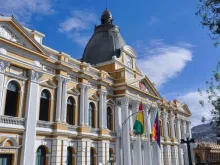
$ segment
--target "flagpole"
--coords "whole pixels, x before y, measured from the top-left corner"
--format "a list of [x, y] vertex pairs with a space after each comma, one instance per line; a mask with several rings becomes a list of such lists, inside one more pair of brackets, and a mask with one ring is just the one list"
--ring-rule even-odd
[[138, 165], [142, 165], [142, 153], [141, 149], [142, 151], [141, 142], [141, 135], [138, 135], [138, 142], [137, 143], [138, 147], [136, 148], [138, 148], [137, 152], [138, 158], [137, 163], [138, 161]]

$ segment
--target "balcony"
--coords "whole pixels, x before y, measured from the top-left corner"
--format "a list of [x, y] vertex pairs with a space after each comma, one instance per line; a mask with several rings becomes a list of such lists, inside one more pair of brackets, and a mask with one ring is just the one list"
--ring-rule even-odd
[[0, 116], [0, 121], [1, 125], [0, 123], [0, 128], [5, 128], [24, 129], [25, 125], [25, 119], [23, 118], [14, 117], [10, 116]]

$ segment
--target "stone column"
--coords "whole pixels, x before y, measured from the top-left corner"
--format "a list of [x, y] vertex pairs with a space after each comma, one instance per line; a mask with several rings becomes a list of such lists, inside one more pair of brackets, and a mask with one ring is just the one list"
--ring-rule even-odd
[[84, 84], [80, 84], [80, 89], [81, 87], [80, 92], [80, 122], [79, 123], [81, 126], [85, 124], [84, 120], [85, 116], [84, 107], [85, 109], [85, 98], [84, 100], [85, 94], [85, 90], [86, 86]]
[[172, 164], [171, 159], [171, 149], [170, 145], [166, 145], [166, 143], [163, 148], [164, 150], [163, 154], [164, 154], [163, 158], [164, 156], [164, 164], [167, 165], [171, 165]]
[[108, 93], [104, 92], [103, 97], [103, 117], [104, 121], [103, 125], [104, 123], [104, 128], [107, 129], [107, 101], [106, 96], [107, 98], [107, 94]]
[[89, 108], [88, 93], [89, 87], [90, 86], [86, 85], [85, 89], [84, 93], [85, 91], [84, 96], [84, 100], [85, 104], [84, 109], [85, 117], [84, 121], [86, 126], [90, 125], [89, 124]]
[[151, 128], [152, 128], [151, 124], [150, 117], [149, 113], [152, 113], [150, 112], [149, 111], [150, 107], [146, 106], [145, 107], [145, 112], [144, 112], [146, 119], [147, 131], [147, 135], [148, 141], [146, 142], [144, 142], [144, 154], [145, 160], [149, 161], [148, 162], [148, 165], [152, 165], [152, 153], [151, 142], [151, 138], [150, 136], [152, 132]]
[[164, 165], [164, 148], [163, 144], [161, 144], [160, 151], [160, 155], [161, 165]]
[[61, 110], [62, 116], [62, 122], [66, 122], [66, 118], [67, 108], [67, 85], [68, 79], [65, 78], [63, 81], [62, 88], [63, 89], [62, 96], [62, 112]]
[[116, 142], [116, 153], [115, 157], [116, 161], [116, 165], [122, 165], [122, 144], [121, 142], [122, 134], [121, 130], [122, 126], [122, 114], [121, 110], [122, 112], [121, 105], [121, 100], [117, 99], [116, 101], [115, 114], [115, 130], [117, 133], [117, 137], [118, 135]]
[[[182, 144], [182, 146], [184, 154], [184, 165], [188, 165], [189, 164], [188, 159], [188, 155], [187, 148], [186, 144]], [[185, 140], [186, 138], [186, 121], [183, 120], [182, 123], [182, 130], [183, 134], [182, 136]]]
[[105, 115], [105, 110], [104, 112], [106, 101], [105, 103], [106, 91], [104, 91], [100, 89], [99, 92], [100, 95], [98, 96], [100, 97], [99, 104], [99, 127], [102, 129], [106, 128], [105, 127], [105, 120], [108, 120], [104, 118], [106, 117], [105, 116], [108, 114]]
[[4, 110], [3, 108], [5, 103], [4, 102], [3, 95], [4, 91], [5, 77], [6, 68], [10, 65], [9, 62], [2, 60], [0, 60], [0, 115], [4, 115]]
[[62, 84], [63, 78], [61, 76], [57, 76], [58, 85], [57, 86], [57, 92], [56, 107], [56, 122], [60, 122], [61, 120], [61, 107], [62, 93]]
[[58, 138], [54, 138], [52, 142], [52, 152], [51, 165], [59, 165], [61, 164], [61, 160], [62, 144], [62, 140]]
[[34, 161], [35, 163], [35, 152], [36, 152], [34, 148], [36, 139], [36, 130], [37, 114], [39, 106], [40, 94], [40, 87], [38, 83], [39, 79], [40, 79], [41, 75], [40, 73], [32, 70], [29, 71], [28, 92], [26, 103], [26, 107], [25, 116], [26, 120], [25, 125], [25, 130], [23, 136], [22, 145], [22, 149], [21, 162], [20, 164], [24, 165], [28, 165], [33, 164]]
[[[176, 124], [177, 130], [177, 138], [180, 143], [181, 135], [181, 127], [180, 129], [181, 119], [179, 118], [175, 119], [177, 120]], [[180, 146], [179, 144], [178, 151], [179, 165], [184, 165], [183, 158], [183, 151], [181, 147]]]
[[156, 141], [155, 143], [154, 141], [153, 145], [152, 149], [153, 147], [153, 164], [156, 165], [161, 165], [161, 153], [159, 152], [161, 152], [159, 147]]
[[[178, 150], [177, 146], [176, 145], [172, 145], [171, 148], [171, 152], [172, 164], [179, 165]], [[176, 139], [175, 134], [175, 129], [174, 125], [175, 121], [173, 120], [175, 120], [175, 116], [173, 112], [171, 112], [170, 117], [171, 131], [172, 142], [174, 143], [175, 141], [175, 137]]]
[[174, 116], [173, 112], [171, 112], [170, 117], [171, 133], [171, 137], [173, 140], [174, 142], [175, 136], [175, 129], [174, 124], [175, 114]]
[[[131, 159], [130, 142], [129, 127], [129, 123], [125, 122], [123, 128], [123, 132], [122, 137], [123, 135], [122, 142], [120, 142], [124, 145], [122, 145], [123, 147], [123, 160], [124, 158], [123, 163], [125, 165], [131, 165]], [[129, 114], [129, 110], [128, 105], [129, 107], [129, 102], [130, 100], [126, 97], [125, 96], [122, 100], [122, 114], [123, 112], [122, 119], [122, 123], [128, 118]]]
[[167, 112], [163, 111], [161, 113], [163, 124], [163, 125], [164, 138], [167, 138], [168, 137], [168, 133], [167, 122]]

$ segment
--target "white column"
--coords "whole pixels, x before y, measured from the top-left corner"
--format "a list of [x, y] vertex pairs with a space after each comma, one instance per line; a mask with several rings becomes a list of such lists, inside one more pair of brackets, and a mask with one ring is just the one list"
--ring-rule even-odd
[[172, 164], [171, 157], [171, 149], [170, 145], [164, 145], [163, 150], [164, 150], [163, 155], [164, 153], [164, 164], [167, 165], [171, 165]]
[[99, 126], [101, 129], [105, 128], [105, 114], [104, 109], [104, 107], [105, 109], [104, 104], [106, 104], [104, 100], [104, 97], [106, 92], [100, 89], [99, 92], [99, 98], [100, 96], [99, 105]]
[[89, 124], [89, 106], [88, 108], [89, 104], [88, 95], [89, 86], [87, 85], [86, 85], [85, 89], [84, 93], [85, 91], [84, 96], [85, 105], [84, 108], [85, 117], [84, 121], [86, 126], [90, 125]]
[[116, 142], [116, 153], [115, 157], [116, 161], [116, 165], [122, 165], [122, 145], [121, 140], [122, 134], [121, 130], [122, 126], [122, 115], [121, 102], [120, 100], [116, 100], [116, 104], [115, 113], [116, 113], [115, 118], [115, 129], [117, 133], [117, 137], [118, 135]]
[[34, 161], [35, 163], [35, 153], [36, 151], [34, 149], [36, 138], [36, 129], [37, 115], [40, 96], [40, 88], [38, 83], [39, 79], [41, 76], [41, 74], [35, 71], [31, 70], [30, 72], [29, 70], [29, 79], [30, 77], [28, 84], [28, 93], [26, 103], [25, 119], [26, 117], [25, 130], [23, 136], [22, 145], [22, 149], [21, 162], [20, 164], [24, 165], [28, 165], [33, 164]]
[[[130, 142], [129, 127], [129, 123], [125, 123], [123, 127], [123, 133], [122, 137], [123, 136], [121, 144], [122, 143], [123, 145], [123, 165], [131, 165], [131, 159]], [[122, 116], [122, 120], [123, 122], [128, 118], [129, 114], [129, 99], [125, 97], [125, 98], [122, 99], [122, 111], [123, 115]]]
[[[184, 165], [188, 165], [189, 164], [188, 159], [188, 155], [187, 148], [186, 144], [182, 144], [184, 155]], [[186, 121], [183, 120], [182, 123], [182, 128], [183, 136], [182, 136], [185, 140], [186, 138]]]
[[[147, 160], [148, 164], [148, 165], [152, 165], [152, 154], [151, 141], [150, 136], [152, 131], [151, 128], [152, 128], [151, 124], [150, 117], [149, 113], [152, 113], [150, 112], [149, 111], [150, 107], [146, 106], [145, 107], [145, 113], [144, 113], [146, 118], [147, 132], [147, 136], [148, 140], [149, 141], [145, 142], [144, 148], [144, 152], [145, 160]], [[145, 161], [144, 163], [146, 163]]]
[[108, 93], [104, 92], [103, 97], [103, 114], [104, 124], [104, 128], [107, 129], [107, 101], [106, 96], [107, 98], [107, 94]]
[[168, 133], [167, 122], [167, 112], [163, 111], [161, 112], [163, 123], [163, 127], [164, 131], [163, 129], [164, 135], [164, 137], [167, 138], [168, 137]]
[[51, 161], [51, 165], [60, 165], [61, 163], [61, 158], [62, 144], [62, 140], [57, 138], [54, 138], [52, 141], [52, 154]]
[[[88, 157], [90, 157], [90, 142], [88, 142], [88, 141], [84, 139], [80, 139], [78, 142], [77, 149], [77, 163], [75, 164], [80, 165], [85, 165], [90, 163], [90, 160], [89, 162]], [[86, 156], [87, 154], [87, 158]], [[86, 162], [87, 160], [87, 164]]]
[[142, 152], [141, 141], [141, 137], [138, 137], [137, 142], [136, 140], [137, 146], [137, 150], [136, 148], [137, 156], [137, 163], [138, 165], [142, 165]]
[[175, 136], [175, 129], [174, 124], [175, 114], [174, 116], [173, 112], [171, 112], [170, 117], [171, 133], [171, 136], [174, 140]]
[[153, 164], [156, 165], [161, 165], [161, 155], [159, 146], [158, 146], [157, 142], [154, 142], [153, 145]]
[[[176, 121], [177, 126], [176, 124], [177, 130], [177, 138], [180, 143], [181, 135], [181, 128], [180, 130], [181, 119], [177, 118], [177, 123]], [[183, 151], [181, 147], [179, 145], [178, 147], [178, 151], [179, 165], [184, 165], [183, 158]]]
[[109, 153], [109, 142], [107, 141], [99, 141], [98, 144], [98, 165], [99, 163], [106, 164], [108, 162], [109, 158], [108, 151]]
[[6, 68], [9, 66], [9, 62], [3, 61], [5, 60], [0, 60], [0, 115], [3, 115], [4, 111], [3, 107], [5, 107], [2, 105], [6, 104], [4, 102], [3, 95], [4, 91], [5, 75]]
[[172, 145], [171, 148], [172, 164], [175, 165], [179, 165], [178, 152], [178, 146], [176, 145]]
[[81, 87], [80, 92], [80, 124], [81, 126], [84, 125], [85, 112], [84, 111], [85, 101], [84, 96], [85, 98], [84, 93], [85, 95], [85, 90], [86, 86], [84, 84], [80, 84], [80, 89]]
[[62, 93], [62, 84], [63, 78], [59, 76], [57, 76], [58, 85], [57, 86], [57, 92], [56, 107], [56, 122], [60, 122], [61, 118], [61, 107]]
[[66, 122], [66, 118], [67, 104], [67, 85], [68, 79], [64, 79], [63, 81], [62, 88], [63, 89], [62, 96], [62, 112], [61, 110], [62, 116], [62, 122]]

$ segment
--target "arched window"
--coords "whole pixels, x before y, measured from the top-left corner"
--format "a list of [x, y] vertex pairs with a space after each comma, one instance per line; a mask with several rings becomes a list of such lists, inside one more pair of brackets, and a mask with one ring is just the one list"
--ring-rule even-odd
[[6, 98], [5, 111], [5, 115], [12, 116], [16, 117], [18, 115], [17, 112], [19, 105], [18, 107], [19, 103], [18, 101], [19, 97], [19, 85], [16, 81], [12, 81], [8, 83], [7, 90]]
[[40, 146], [37, 151], [36, 165], [46, 165], [46, 150], [44, 146]]
[[49, 114], [50, 98], [50, 94], [48, 90], [44, 89], [41, 93], [40, 106], [40, 111], [39, 120], [45, 121], [49, 121]]
[[90, 165], [96, 165], [96, 160], [95, 155], [96, 153], [94, 148], [92, 146], [90, 149]]
[[75, 115], [74, 117], [75, 111], [74, 113], [75, 109], [74, 110], [75, 106], [75, 102], [73, 98], [74, 97], [69, 97], [67, 101], [67, 123], [73, 125], [74, 125], [74, 119]]
[[72, 156], [73, 154], [72, 149], [73, 148], [69, 147], [67, 149], [67, 165], [73, 165], [73, 160]]
[[112, 117], [113, 119], [112, 115], [113, 117], [112, 113], [112, 109], [109, 107], [107, 107], [107, 127], [109, 130], [113, 130], [112, 126], [113, 127], [112, 121], [113, 123], [113, 121]]
[[95, 128], [95, 105], [93, 103], [89, 103], [89, 125], [93, 128]]

